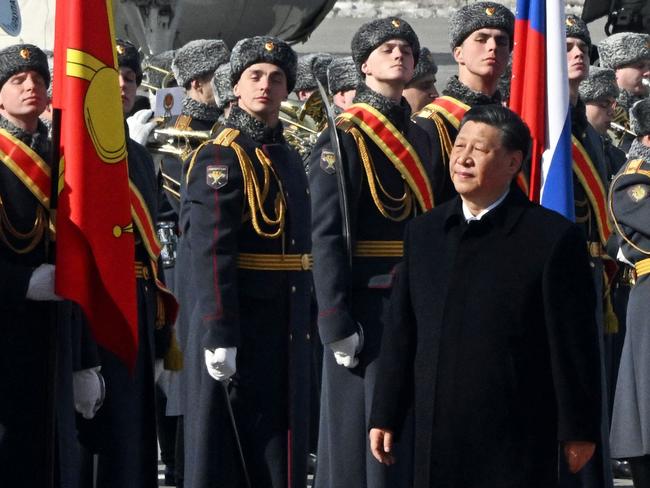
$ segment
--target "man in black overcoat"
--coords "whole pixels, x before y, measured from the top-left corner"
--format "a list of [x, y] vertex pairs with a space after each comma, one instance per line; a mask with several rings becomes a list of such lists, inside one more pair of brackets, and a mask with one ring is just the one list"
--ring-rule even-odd
[[600, 427], [600, 388], [598, 338], [594, 314], [595, 295], [582, 230], [559, 215], [530, 202], [512, 183], [531, 144], [528, 129], [514, 113], [498, 105], [472, 108], [464, 118], [451, 155], [451, 178], [460, 196], [412, 221], [406, 229], [404, 259], [393, 291], [390, 320], [384, 332], [377, 385], [373, 401], [370, 436], [372, 452], [383, 463], [401, 462], [390, 452], [406, 408], [413, 405], [415, 420], [415, 482], [415, 488], [544, 487], [558, 486], [558, 453], [566, 457], [571, 471], [579, 470], [593, 454]]
[[[239, 99], [215, 139], [204, 143], [184, 165], [182, 183], [177, 284], [181, 303], [180, 323], [188, 335], [183, 340], [185, 393], [184, 427], [185, 437], [185, 487], [230, 488], [245, 486], [246, 471], [253, 486], [273, 488], [303, 488], [307, 481], [310, 357], [311, 256], [309, 191], [300, 156], [285, 142], [278, 109], [295, 83], [296, 55], [289, 45], [274, 37], [260, 36], [241, 40], [233, 49], [230, 61], [233, 93]], [[236, 427], [241, 446], [234, 435]]]
[[[372, 392], [376, 376], [376, 363], [383, 326], [383, 311], [392, 287], [393, 270], [402, 255], [402, 237], [405, 224], [416, 215], [430, 209], [435, 199], [431, 177], [430, 142], [425, 132], [410, 120], [410, 107], [401, 94], [405, 85], [411, 78], [419, 55], [419, 40], [410, 25], [395, 16], [369, 22], [361, 26], [353, 38], [351, 48], [356, 68], [365, 81], [357, 85], [354, 103], [337, 118], [337, 137], [341, 147], [340, 161], [329, 132], [322, 133], [311, 156], [309, 170], [313, 222], [314, 278], [319, 311], [318, 327], [324, 350], [317, 474], [315, 484], [316, 488], [353, 487], [393, 488], [408, 485], [408, 478], [377, 463], [368, 452], [366, 431]], [[341, 193], [346, 193], [348, 205], [342, 212]], [[347, 240], [343, 229], [346, 220], [350, 226]]]

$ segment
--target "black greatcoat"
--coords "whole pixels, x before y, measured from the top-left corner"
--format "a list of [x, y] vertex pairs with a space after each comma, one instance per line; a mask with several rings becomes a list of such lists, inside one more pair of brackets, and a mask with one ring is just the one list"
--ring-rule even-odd
[[[326, 160], [332, 149], [328, 131], [321, 135], [311, 156], [309, 167], [310, 188], [312, 193], [314, 276], [319, 313], [318, 326], [321, 339], [326, 346], [324, 352], [316, 488], [351, 487], [395, 488], [408, 485], [409, 481], [396, 469], [388, 469], [372, 458], [367, 445], [367, 424], [376, 374], [376, 363], [382, 336], [384, 306], [388, 300], [393, 278], [392, 273], [401, 256], [395, 255], [364, 256], [354, 250], [360, 241], [384, 241], [401, 242], [406, 222], [421, 211], [415, 199], [411, 212], [400, 221], [390, 220], [382, 215], [372, 199], [367, 178], [355, 139], [347, 130], [339, 128], [338, 133], [347, 183], [350, 224], [353, 247], [352, 264], [350, 268], [343, 233], [336, 173]], [[364, 86], [358, 89], [355, 101], [369, 104], [383, 114], [410, 142], [420, 157], [428, 178], [432, 177], [429, 140], [425, 132], [410, 120], [410, 110], [404, 100], [397, 104]], [[374, 174], [388, 193], [398, 197], [404, 194], [404, 180], [394, 165], [382, 151], [366, 134], [362, 132], [374, 169]], [[347, 337], [359, 330], [359, 324], [363, 328], [364, 342], [357, 367], [349, 370], [336, 363], [329, 344]]]
[[[238, 257], [245, 253], [249, 255], [276, 255], [276, 262], [282, 254], [308, 254], [311, 249], [309, 192], [301, 159], [283, 140], [281, 123], [273, 130], [235, 106], [225, 125], [240, 132], [234, 140], [248, 156], [260, 185], [259, 195], [265, 214], [274, 219], [276, 205], [282, 191], [287, 205], [283, 232], [276, 238], [263, 237], [254, 230], [248, 196], [254, 197], [255, 190], [250, 186], [245, 192], [240, 162], [233, 148], [209, 142], [199, 149], [194, 159], [185, 163], [179, 225], [181, 234], [177, 267], [177, 284], [181, 306], [179, 321], [184, 332], [180, 337], [184, 358], [183, 383], [185, 390], [185, 485], [194, 488], [231, 488], [243, 486], [242, 470], [228, 413], [224, 385], [208, 375], [203, 350], [237, 346], [237, 371], [229, 386], [229, 394], [252, 486], [275, 488], [304, 488], [307, 477], [310, 357], [309, 319], [311, 288], [311, 272], [299, 270], [246, 269], [238, 265]], [[255, 151], [262, 151], [270, 161], [278, 179], [270, 175], [267, 194], [262, 191], [264, 181], [263, 166]], [[265, 225], [260, 217], [261, 230], [269, 232], [278, 228]], [[217, 172], [221, 178], [210, 178]]]
[[415, 488], [544, 487], [557, 486], [557, 441], [598, 441], [600, 424], [600, 387], [598, 337], [594, 314], [594, 290], [582, 230], [556, 214], [531, 203], [513, 186], [505, 201], [479, 221], [465, 224], [459, 197], [413, 221], [406, 230], [405, 256], [392, 296], [390, 321], [384, 333], [380, 366], [370, 426], [397, 430], [402, 413], [410, 403], [415, 408]]
[[[35, 268], [47, 261], [47, 229], [30, 252], [18, 253], [10, 245], [23, 250], [31, 239], [19, 239], [10, 229], [10, 225], [19, 233], [27, 233], [33, 229], [38, 209], [46, 219], [42, 224], [47, 227], [48, 211], [8, 167], [0, 161], [0, 213], [3, 220], [0, 224], [0, 458], [0, 482], [1, 486], [36, 487], [47, 485], [45, 468], [47, 407], [46, 396], [48, 374], [49, 329], [53, 325], [52, 314], [57, 313], [59, 345], [57, 377], [56, 432], [57, 439], [56, 470], [57, 485], [65, 488], [77, 486], [78, 456], [76, 446], [72, 389], [72, 369], [90, 367], [96, 364], [80, 366], [75, 357], [79, 357], [82, 340], [79, 336], [82, 326], [79, 307], [70, 302], [57, 302], [33, 301], [26, 298], [29, 281]], [[48, 163], [49, 149], [46, 126], [40, 123], [36, 134], [28, 134], [0, 116], [0, 126], [29, 146]]]
[[[151, 274], [150, 260], [135, 226], [134, 227], [136, 242], [135, 259], [145, 264], [149, 271], [147, 278], [140, 277], [136, 280], [138, 307], [138, 348], [134, 372], [130, 372], [124, 363], [111, 352], [98, 346], [101, 365], [101, 373], [105, 380], [106, 394], [104, 403], [93, 420], [78, 419], [82, 442], [89, 450], [98, 454], [97, 487], [144, 488], [157, 487], [157, 453], [154, 393], [154, 357], [163, 355], [165, 350], [156, 350], [156, 340], [162, 347], [168, 328], [156, 330], [157, 300], [157, 289]], [[129, 178], [141, 193], [155, 226], [157, 216], [158, 188], [152, 159], [144, 147], [127, 137]]]

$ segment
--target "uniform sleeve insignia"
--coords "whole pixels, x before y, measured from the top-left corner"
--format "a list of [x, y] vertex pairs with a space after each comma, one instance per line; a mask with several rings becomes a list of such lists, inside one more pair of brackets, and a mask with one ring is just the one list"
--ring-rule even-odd
[[227, 184], [228, 180], [228, 167], [225, 165], [209, 165], [206, 170], [206, 181], [207, 185], [214, 189], [219, 189], [223, 187]]
[[334, 153], [330, 151], [323, 150], [321, 154], [320, 165], [321, 169], [328, 174], [334, 174], [336, 170], [335, 163], [336, 165], [336, 158]]
[[634, 202], [638, 202], [646, 198], [648, 193], [647, 189], [647, 185], [638, 184], [629, 188], [627, 192], [629, 196]]

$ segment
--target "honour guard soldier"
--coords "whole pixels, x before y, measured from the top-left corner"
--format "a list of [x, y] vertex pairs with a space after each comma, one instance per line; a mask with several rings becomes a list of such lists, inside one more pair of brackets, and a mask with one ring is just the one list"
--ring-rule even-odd
[[336, 115], [338, 115], [352, 104], [358, 84], [362, 82], [360, 78], [355, 64], [351, 56], [339, 58], [332, 61], [327, 70], [327, 81], [329, 93], [332, 98]]
[[[51, 302], [62, 300], [54, 292], [55, 266], [47, 262], [53, 235], [50, 230], [49, 200], [51, 185], [50, 176], [48, 130], [39, 117], [48, 102], [47, 90], [50, 83], [50, 74], [45, 53], [32, 44], [17, 44], [0, 50], [0, 277], [0, 311], [2, 318], [0, 329], [0, 463], [0, 476], [3, 486], [48, 487], [49, 477], [46, 450], [53, 447], [47, 435], [49, 412], [48, 395], [50, 332], [56, 316], [60, 347], [57, 380], [58, 397], [56, 407], [57, 464], [55, 468], [56, 486], [74, 484], [76, 470], [69, 457], [74, 450], [75, 437], [72, 388], [72, 373], [70, 369], [71, 323], [67, 321], [70, 301], [55, 305]], [[80, 410], [91, 416], [100, 398], [80, 389], [80, 393], [91, 404], [87, 411], [78, 397]], [[100, 378], [93, 370], [88, 370], [89, 385], [97, 386]]]
[[460, 8], [451, 16], [449, 24], [449, 37], [454, 58], [458, 65], [458, 75], [451, 77], [442, 92], [443, 96], [426, 105], [414, 118], [415, 122], [429, 133], [433, 145], [432, 152], [435, 175], [432, 181], [436, 204], [442, 203], [455, 195], [448, 168], [449, 155], [462, 117], [470, 107], [476, 105], [501, 103], [502, 98], [498, 88], [499, 79], [507, 67], [509, 55], [513, 47], [514, 23], [514, 14], [503, 5], [493, 2], [476, 2]]
[[413, 77], [406, 86], [404, 90], [403, 95], [408, 101], [413, 113], [417, 113], [427, 105], [435, 100], [439, 95], [435, 85], [438, 68], [433, 58], [431, 51], [427, 48], [423, 47], [420, 53], [420, 57]]
[[611, 229], [606, 212], [608, 183], [611, 175], [604, 154], [600, 136], [588, 122], [584, 103], [579, 96], [579, 84], [588, 77], [591, 43], [591, 38], [586, 23], [576, 15], [570, 14], [565, 19], [567, 54], [567, 64], [571, 120], [573, 173], [573, 190], [575, 206], [575, 220], [583, 229], [586, 236], [596, 293], [598, 298], [595, 312], [600, 334], [602, 397], [602, 415], [601, 438], [597, 446], [596, 454], [576, 479], [565, 472], [561, 478], [562, 486], [569, 486], [578, 482], [585, 486], [610, 486], [612, 482], [608, 448], [608, 402], [604, 356], [604, 334], [616, 331], [618, 327], [609, 292], [609, 285], [616, 272], [616, 264], [605, 252], [607, 242], [611, 234]]
[[212, 79], [213, 92], [217, 107], [223, 114], [220, 120], [224, 121], [228, 118], [232, 106], [236, 104], [237, 100], [232, 90], [231, 79], [231, 72], [229, 59], [217, 68]]
[[598, 48], [601, 66], [615, 70], [617, 83], [620, 91], [617, 101], [616, 111], [613, 122], [617, 125], [612, 127], [612, 132], [616, 137], [618, 146], [626, 152], [635, 136], [630, 132], [628, 112], [634, 103], [650, 95], [650, 35], [643, 33], [621, 32], [612, 35], [599, 43]]
[[[612, 120], [614, 116], [616, 103], [619, 92], [614, 71], [610, 69], [590, 66], [588, 78], [581, 82], [579, 86], [579, 95], [586, 108], [586, 116], [589, 123], [600, 136], [600, 144], [606, 167], [606, 175], [611, 179], [625, 163], [626, 157], [625, 153], [613, 144], [608, 132]], [[611, 409], [618, 368], [618, 363], [625, 333], [625, 319], [629, 289], [629, 268], [623, 264], [619, 264], [618, 269], [609, 286], [609, 293], [619, 326], [617, 331], [612, 329], [605, 336], [605, 354], [607, 389], [609, 400], [609, 414]], [[607, 243], [607, 253], [612, 259], [616, 259], [616, 251], [618, 247], [615, 236], [611, 236]], [[606, 188], [609, 184], [609, 179], [603, 182]]]
[[[318, 328], [324, 345], [323, 374], [317, 472], [315, 484], [317, 488], [350, 487], [360, 488], [409, 486], [408, 476], [380, 464], [372, 458], [367, 445], [367, 424], [372, 393], [376, 377], [376, 365], [383, 325], [382, 318], [384, 304], [392, 287], [393, 269], [402, 256], [402, 236], [405, 225], [411, 218], [432, 208], [434, 200], [431, 183], [430, 142], [425, 132], [410, 120], [410, 107], [401, 94], [405, 84], [412, 78], [420, 50], [417, 36], [409, 24], [400, 18], [390, 17], [372, 21], [361, 26], [353, 38], [351, 48], [356, 68], [366, 81], [358, 85], [354, 103], [337, 118], [337, 126], [321, 135], [310, 159], [309, 169], [313, 221], [314, 277], [318, 306]], [[403, 465], [408, 472], [410, 455], [403, 451]]]
[[613, 458], [627, 458], [630, 463], [634, 486], [645, 488], [650, 487], [650, 418], [647, 414], [650, 403], [650, 393], [648, 389], [650, 370], [648, 351], [650, 347], [650, 302], [648, 298], [650, 282], [650, 190], [650, 98], [634, 104], [630, 112], [630, 128], [638, 135], [632, 144], [626, 165], [612, 182], [610, 194], [610, 210], [620, 246], [619, 259], [634, 267], [635, 282], [630, 292], [627, 313], [627, 330], [618, 374], [611, 430], [611, 453]]
[[[80, 439], [87, 449], [98, 455], [97, 487], [153, 488], [157, 486], [157, 463], [156, 418], [154, 400], [154, 361], [167, 352], [175, 310], [175, 302], [172, 295], [160, 282], [158, 242], [154, 241], [158, 194], [158, 187], [152, 159], [145, 148], [129, 138], [127, 129], [128, 170], [132, 189], [132, 198], [137, 198], [141, 205], [133, 206], [138, 215], [134, 222], [134, 232], [136, 236], [135, 261], [137, 298], [138, 302], [138, 348], [135, 366], [132, 372], [113, 354], [98, 345], [102, 371], [106, 384], [106, 398], [104, 404], [92, 421], [80, 420]], [[137, 88], [143, 80], [138, 49], [130, 42], [117, 39], [116, 45], [123, 114], [129, 113], [135, 101]]]
[[186, 385], [185, 434], [185, 484], [191, 488], [223, 488], [247, 486], [304, 488], [306, 481], [309, 411], [311, 273], [309, 194], [300, 156], [286, 144], [279, 118], [280, 105], [295, 85], [296, 55], [288, 44], [274, 37], [260, 36], [240, 40], [233, 49], [230, 62], [233, 91], [238, 100], [216, 138], [201, 145], [185, 163], [181, 193], [179, 260], [179, 294], [182, 304], [180, 321], [189, 334], [183, 347]]
[[296, 85], [294, 89], [295, 94], [301, 102], [305, 102], [311, 97], [313, 93], [318, 92], [318, 86], [317, 79], [325, 88], [327, 85], [327, 70], [334, 58], [328, 53], [312, 53], [300, 57], [297, 64]]

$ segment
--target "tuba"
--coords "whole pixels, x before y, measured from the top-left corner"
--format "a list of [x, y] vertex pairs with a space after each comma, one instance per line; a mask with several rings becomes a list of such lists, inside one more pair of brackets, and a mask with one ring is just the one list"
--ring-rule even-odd
[[288, 100], [283, 102], [280, 109], [280, 119], [284, 125], [284, 137], [289, 144], [296, 149], [304, 161], [308, 158], [316, 142], [321, 131], [325, 128], [327, 121], [324, 111], [323, 103], [320, 94], [317, 90], [306, 101], [302, 102], [294, 100]]

